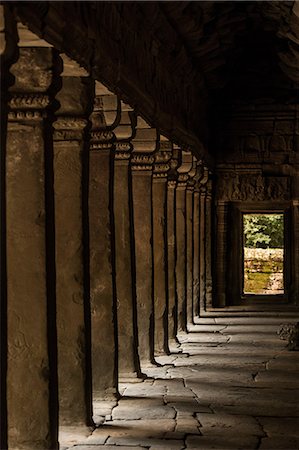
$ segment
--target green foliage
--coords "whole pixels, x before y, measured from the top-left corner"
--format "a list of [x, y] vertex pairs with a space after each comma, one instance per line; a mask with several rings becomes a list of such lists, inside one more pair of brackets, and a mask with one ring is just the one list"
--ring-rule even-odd
[[284, 223], [284, 219], [283, 214], [243, 214], [244, 238], [244, 246], [250, 248], [283, 248], [284, 244], [284, 235], [283, 231]]

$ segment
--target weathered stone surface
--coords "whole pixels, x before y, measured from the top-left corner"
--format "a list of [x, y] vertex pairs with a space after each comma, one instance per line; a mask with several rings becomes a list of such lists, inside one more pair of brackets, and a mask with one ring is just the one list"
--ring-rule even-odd
[[289, 350], [299, 350], [299, 322], [295, 323], [283, 324], [279, 327], [277, 333], [280, 337], [281, 338], [279, 339], [288, 340], [288, 345], [287, 345]]
[[175, 413], [174, 409], [164, 405], [162, 398], [155, 399], [145, 398], [138, 400], [126, 398], [118, 407], [114, 409], [112, 415], [113, 419], [123, 420], [142, 419], [160, 419], [167, 418], [172, 419], [175, 417]]
[[154, 161], [154, 154], [158, 147], [158, 134], [156, 129], [152, 128], [140, 117], [137, 118], [136, 135], [133, 141], [133, 150], [131, 160], [132, 193], [133, 209], [134, 239], [136, 282], [137, 314], [138, 334], [138, 351], [141, 363], [141, 367], [150, 366], [154, 363], [154, 314], [153, 291], [153, 266], [152, 243], [152, 168]]
[[[155, 379], [145, 381], [139, 384], [127, 384], [124, 397], [113, 411], [112, 418], [99, 428], [84, 442], [99, 445], [105, 439], [107, 444], [122, 446], [138, 445], [160, 449], [223, 449], [244, 448], [254, 450], [260, 442], [261, 448], [297, 448], [298, 439], [297, 420], [299, 416], [297, 401], [298, 386], [293, 382], [297, 379], [297, 370], [286, 369], [284, 386], [275, 385], [277, 367], [282, 367], [291, 361], [297, 364], [297, 353], [288, 352], [276, 335], [278, 345], [265, 341], [262, 326], [258, 327], [256, 317], [252, 322], [252, 330], [255, 330], [255, 342], [245, 340], [238, 346], [230, 341], [224, 342], [220, 348], [206, 346], [197, 348], [197, 355], [178, 354], [176, 361], [180, 368], [156, 368]], [[236, 325], [231, 325], [231, 332], [236, 327], [236, 335], [250, 334], [250, 318], [233, 317], [226, 320]], [[258, 377], [266, 373], [273, 379], [268, 386], [259, 386]], [[273, 317], [273, 324], [270, 317], [266, 317], [267, 328], [276, 328], [277, 317]], [[207, 327], [212, 327], [215, 320], [207, 317]], [[196, 334], [195, 330], [186, 339], [190, 338], [191, 344]], [[205, 321], [202, 317], [201, 324], [197, 326], [198, 334]], [[215, 325], [215, 335], [219, 330], [219, 325]], [[261, 340], [258, 349], [255, 343]], [[180, 369], [180, 373], [175, 373], [176, 369]], [[169, 375], [175, 378], [168, 379]], [[276, 364], [273, 369], [272, 363]]]
[[51, 137], [48, 133], [49, 122], [44, 110], [54, 99], [44, 93], [56, 81], [51, 68], [56, 61], [56, 52], [49, 48], [42, 49], [20, 49], [20, 59], [11, 69], [16, 79], [15, 85], [11, 87], [12, 98], [7, 138], [6, 172], [7, 280], [8, 328], [7, 402], [8, 414], [8, 448], [39, 449], [57, 449], [57, 377], [55, 364], [56, 358], [55, 289], [54, 245], [53, 212], [53, 181], [50, 175], [53, 169]]
[[118, 315], [122, 318], [118, 322], [118, 359], [119, 365], [120, 381], [131, 379], [133, 380], [140, 376], [140, 366], [137, 348], [138, 344], [136, 292], [134, 282], [134, 257], [133, 248], [134, 242], [132, 212], [132, 188], [130, 178], [130, 172], [129, 161], [132, 149], [131, 137], [135, 134], [136, 116], [128, 105], [121, 103], [121, 116], [119, 125], [115, 129], [116, 140], [114, 155], [113, 194], [113, 204], [115, 235], [115, 256], [117, 309]]
[[186, 443], [187, 443], [186, 449], [191, 450], [198, 450], [198, 448], [213, 449], [230, 450], [234, 448], [243, 449], [254, 449], [259, 442], [258, 438], [254, 436], [245, 435], [237, 436], [239, 435], [224, 436], [220, 435], [208, 437], [206, 436], [195, 436], [191, 435], [187, 437]]
[[102, 400], [112, 400], [118, 396], [117, 387], [117, 346], [116, 335], [117, 331], [116, 322], [117, 313], [114, 283], [114, 250], [113, 246], [114, 236], [110, 236], [114, 231], [112, 226], [111, 215], [113, 189], [111, 167], [114, 135], [111, 130], [119, 123], [119, 103], [117, 98], [113, 95], [100, 83], [96, 83], [96, 94], [93, 112], [91, 116], [92, 125], [89, 164], [89, 235], [90, 247], [89, 251], [90, 263], [90, 291], [91, 313], [91, 328], [93, 379], [93, 394], [95, 399]]
[[201, 426], [200, 430], [203, 435], [224, 435], [229, 432], [231, 435], [233, 430], [238, 430], [238, 435], [247, 435], [264, 436], [264, 432], [262, 431], [260, 426], [258, 422], [252, 417], [239, 415], [219, 414], [208, 414], [200, 413], [196, 415], [196, 416]]
[[85, 169], [87, 161], [86, 136], [85, 129], [92, 105], [94, 84], [90, 79], [62, 76], [62, 88], [57, 96], [60, 103], [60, 108], [56, 113], [57, 120], [54, 124], [54, 178], [56, 265], [57, 330], [58, 342], [59, 409], [60, 424], [75, 426], [85, 424], [90, 425], [92, 421], [91, 414], [92, 408], [91, 401], [91, 383], [89, 382], [90, 364], [86, 351], [90, 330], [85, 318], [85, 313], [89, 300], [89, 292], [86, 292], [85, 252], [87, 243], [84, 239], [83, 218], [86, 223], [85, 215], [87, 200], [85, 193], [88, 182]]
[[168, 342], [168, 305], [166, 281], [166, 272], [167, 268], [166, 263], [166, 224], [167, 216], [166, 218], [167, 184], [167, 173], [169, 169], [168, 162], [171, 156], [171, 144], [167, 141], [161, 139], [160, 146], [160, 150], [156, 153], [154, 167], [152, 183], [152, 197], [153, 219], [153, 285], [154, 307], [154, 344], [155, 354], [169, 353]]

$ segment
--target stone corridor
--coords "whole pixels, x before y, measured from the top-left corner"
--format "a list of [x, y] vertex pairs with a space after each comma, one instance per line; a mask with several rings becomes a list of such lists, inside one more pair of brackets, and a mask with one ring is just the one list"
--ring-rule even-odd
[[120, 384], [121, 400], [107, 407], [107, 402], [95, 404], [95, 417], [98, 427], [83, 438], [82, 430], [74, 429], [60, 435], [61, 449], [88, 450], [132, 450], [149, 449], [154, 450], [243, 449], [273, 449], [295, 450], [299, 448], [299, 353], [286, 350], [286, 341], [280, 340], [277, 331], [279, 324], [298, 320], [299, 314], [287, 312], [235, 312], [224, 312], [198, 319], [196, 325], [190, 326], [190, 334], [179, 334], [178, 353], [156, 359], [162, 366], [145, 370], [148, 377], [143, 382]]
[[[289, 350], [276, 332], [280, 324], [299, 321], [299, 1], [0, 1], [1, 109], [0, 197], [0, 450], [96, 450], [263, 449], [299, 450], [298, 352]], [[283, 231], [278, 245], [283, 256], [280, 266], [283, 284], [273, 295], [246, 290], [245, 225], [247, 215], [280, 215]], [[267, 247], [274, 249], [278, 244], [268, 229]]]

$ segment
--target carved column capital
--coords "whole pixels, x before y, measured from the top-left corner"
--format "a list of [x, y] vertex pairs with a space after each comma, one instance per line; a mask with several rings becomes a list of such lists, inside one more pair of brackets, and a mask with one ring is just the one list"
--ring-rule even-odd
[[133, 171], [152, 171], [155, 160], [154, 154], [158, 151], [159, 147], [159, 136], [156, 129], [151, 127], [148, 123], [139, 116], [137, 117], [136, 132], [135, 136], [132, 142], [133, 146], [133, 150], [131, 156], [131, 167]]
[[115, 152], [114, 156], [115, 160], [129, 160], [130, 158], [131, 153], [132, 149], [132, 144], [129, 142], [116, 142], [115, 145]]
[[105, 86], [98, 82], [96, 82], [93, 110], [90, 117], [92, 127], [90, 135], [90, 151], [112, 151], [114, 148], [116, 137], [114, 131], [118, 125], [120, 120], [120, 102], [117, 96], [107, 90]]
[[114, 129], [114, 133], [116, 138], [114, 150], [115, 150], [114, 157], [115, 161], [129, 161], [133, 147], [132, 140], [136, 133], [136, 116], [133, 110], [130, 106], [121, 101], [120, 104], [121, 111], [120, 114], [120, 120], [118, 126]]
[[178, 174], [177, 185], [177, 189], [186, 189], [188, 180], [189, 178], [189, 171], [192, 169], [193, 159], [191, 152], [187, 151], [181, 150], [181, 160], [179, 165], [177, 169]]
[[209, 179], [206, 186], [206, 197], [208, 201], [211, 201], [212, 197], [212, 181], [213, 180]]
[[132, 170], [139, 171], [151, 171], [154, 163], [155, 158], [152, 155], [144, 153], [140, 153], [138, 154], [133, 154], [131, 158], [131, 164]]
[[88, 120], [82, 118], [74, 117], [69, 117], [65, 116], [63, 117], [58, 117], [56, 121], [53, 123], [54, 131], [53, 137], [54, 141], [81, 141], [84, 135], [84, 131], [88, 123]]
[[9, 103], [10, 110], [8, 114], [9, 121], [32, 120], [39, 120], [43, 119], [46, 115], [46, 108], [50, 105], [51, 101], [50, 97], [45, 94], [34, 93], [30, 94], [12, 93]]
[[171, 144], [169, 141], [163, 142], [160, 141], [160, 147], [159, 151], [155, 154], [155, 159], [153, 171], [153, 177], [157, 179], [157, 178], [161, 178], [162, 179], [167, 177], [167, 174], [170, 169], [170, 165], [169, 163], [172, 155], [171, 148]]
[[113, 132], [112, 131], [96, 130], [92, 130], [90, 134], [90, 149], [91, 151], [112, 150], [114, 147], [115, 136]]
[[36, 121], [39, 122], [43, 119], [50, 116], [49, 113], [53, 111], [54, 92], [58, 86], [56, 82], [61, 66], [61, 61], [56, 50], [48, 47], [19, 47], [19, 57], [15, 64], [11, 65], [11, 73], [15, 79], [15, 83], [10, 88], [10, 97], [9, 106], [10, 110], [8, 116], [10, 122]]

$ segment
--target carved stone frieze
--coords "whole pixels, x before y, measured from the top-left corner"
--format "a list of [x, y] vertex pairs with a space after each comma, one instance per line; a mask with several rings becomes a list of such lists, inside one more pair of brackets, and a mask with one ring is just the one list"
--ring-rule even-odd
[[88, 121], [84, 119], [76, 117], [69, 117], [59, 116], [53, 124], [54, 131], [53, 138], [56, 141], [70, 141], [77, 140], [79, 141], [83, 139], [84, 134], [84, 130], [87, 125]]
[[255, 201], [278, 200], [288, 200], [290, 197], [290, 189], [288, 177], [277, 177], [267, 176], [263, 177], [262, 174], [247, 174], [249, 173], [242, 174], [234, 172], [228, 172], [220, 175], [217, 185], [217, 200], [234, 201]]
[[128, 142], [116, 142], [115, 145], [115, 152], [114, 156], [116, 160], [129, 160], [132, 149], [132, 145]]
[[14, 110], [16, 111], [9, 111], [8, 116], [9, 121], [14, 122], [12, 121], [17, 121], [30, 120], [28, 121], [35, 120], [41, 120], [46, 116], [46, 112], [44, 110], [36, 111], [32, 110], [26, 111], [20, 111]]
[[168, 184], [167, 182], [168, 188], [173, 189], [175, 189], [176, 188], [177, 182], [176, 180], [168, 180]]
[[132, 170], [139, 171], [151, 171], [155, 158], [150, 154], [133, 154], [131, 158], [131, 166]]
[[187, 187], [187, 183], [188, 181], [189, 175], [185, 173], [181, 173], [178, 175], [177, 186], [179, 188], [185, 188]]
[[167, 173], [170, 167], [169, 164], [165, 163], [155, 163], [154, 166], [153, 178], [163, 178], [167, 177]]
[[[153, 177], [156, 178], [163, 178], [167, 177], [167, 174], [170, 169], [170, 165], [169, 163], [172, 155], [171, 150], [171, 143], [168, 141], [160, 141], [160, 147], [159, 151], [155, 154], [155, 161], [153, 171]], [[162, 147], [161, 149], [161, 145], [162, 143]]]
[[63, 129], [67, 130], [71, 129], [78, 130], [83, 130], [86, 126], [88, 122], [87, 120], [82, 118], [76, 117], [59, 116], [55, 122], [53, 123], [53, 127], [58, 130]]
[[114, 146], [114, 143], [115, 137], [113, 132], [108, 130], [92, 130], [91, 133], [90, 146], [90, 150], [98, 151], [105, 150], [112, 150]]
[[8, 115], [9, 121], [28, 120], [39, 120], [43, 118], [46, 114], [45, 110], [49, 105], [51, 101], [49, 96], [44, 94], [39, 94], [34, 93], [30, 94], [12, 94], [9, 104], [10, 110]]

